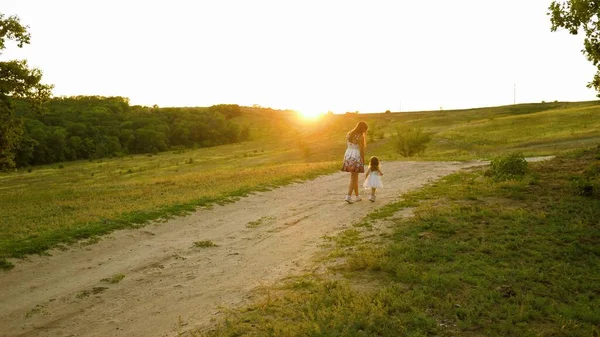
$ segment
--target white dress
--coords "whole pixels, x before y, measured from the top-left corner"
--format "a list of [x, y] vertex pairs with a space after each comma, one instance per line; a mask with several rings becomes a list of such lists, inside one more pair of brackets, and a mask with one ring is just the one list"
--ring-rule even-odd
[[370, 172], [368, 176], [365, 180], [363, 184], [364, 188], [368, 189], [375, 188], [382, 188], [383, 186], [381, 179], [381, 177], [378, 172], [379, 171], [372, 171], [374, 172], [368, 171]]

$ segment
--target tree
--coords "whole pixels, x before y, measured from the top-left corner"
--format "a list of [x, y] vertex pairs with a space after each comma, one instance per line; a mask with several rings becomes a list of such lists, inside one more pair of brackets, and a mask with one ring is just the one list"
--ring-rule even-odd
[[582, 51], [589, 61], [598, 69], [592, 81], [587, 84], [587, 88], [594, 88], [597, 92], [597, 97], [600, 97], [600, 2], [597, 0], [570, 0], [566, 1], [553, 1], [550, 6], [548, 15], [550, 15], [552, 24], [551, 31], [555, 31], [559, 28], [563, 28], [569, 31], [570, 34], [576, 35], [582, 31], [585, 33], [584, 48]]
[[[41, 103], [50, 98], [52, 86], [41, 84], [42, 72], [37, 68], [29, 69], [26, 60], [0, 61], [0, 169], [10, 168], [14, 166], [15, 151], [23, 135], [23, 121], [15, 115], [12, 99], [17, 98], [24, 98], [33, 103], [33, 107], [41, 111]], [[15, 41], [19, 48], [30, 42], [30, 35], [27, 31], [28, 26], [22, 26], [17, 16], [11, 16], [5, 19], [5, 15], [0, 13], [0, 56], [5, 48], [7, 40]]]

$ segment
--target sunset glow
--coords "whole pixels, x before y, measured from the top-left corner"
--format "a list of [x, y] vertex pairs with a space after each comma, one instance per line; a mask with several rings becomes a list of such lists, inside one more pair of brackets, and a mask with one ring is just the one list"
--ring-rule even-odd
[[[31, 44], [21, 48], [8, 48], [0, 59], [27, 59], [29, 64], [44, 71], [43, 82], [55, 85], [54, 95], [96, 95], [129, 97], [131, 104], [150, 106], [208, 106], [216, 104], [234, 104], [299, 110], [308, 119], [323, 113], [443, 110], [533, 102], [595, 100], [595, 91], [586, 87], [596, 69], [581, 53], [583, 36], [570, 36], [567, 31], [551, 32], [547, 9], [550, 0], [508, 0], [501, 2], [470, 0], [395, 1], [385, 0], [372, 3], [350, 0], [288, 2], [271, 0], [241, 1], [146, 1], [142, 10], [137, 2], [112, 0], [98, 1], [2, 0], [2, 13], [9, 15], [18, 15], [31, 32]], [[557, 64], [565, 67], [554, 71]]]
[[309, 120], [313, 120], [317, 119], [323, 115], [323, 113], [318, 110], [314, 109], [304, 109], [300, 111], [298, 111], [299, 116], [305, 119]]

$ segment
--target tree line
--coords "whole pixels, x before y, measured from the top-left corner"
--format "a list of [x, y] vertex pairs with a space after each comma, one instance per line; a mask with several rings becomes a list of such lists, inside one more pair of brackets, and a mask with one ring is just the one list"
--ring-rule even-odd
[[40, 114], [25, 100], [14, 100], [13, 104], [16, 116], [23, 120], [23, 136], [14, 151], [14, 161], [17, 167], [45, 164], [57, 162], [145, 153], [156, 153], [161, 151], [199, 147], [207, 147], [247, 140], [250, 136], [248, 127], [241, 127], [229, 120], [241, 114], [241, 106], [224, 104], [207, 107], [169, 108], [130, 106], [126, 97], [76, 96], [52, 98], [44, 104], [44, 113]]
[[[240, 114], [240, 107], [236, 105], [217, 105], [205, 108], [179, 108], [161, 109], [157, 107], [130, 106], [127, 98], [117, 97], [84, 96], [51, 98], [53, 85], [42, 84], [42, 70], [30, 67], [25, 60], [0, 61], [0, 169], [52, 163], [60, 161], [97, 158], [109, 156], [163, 151], [176, 148], [203, 147], [235, 142], [248, 139], [249, 131], [228, 120]], [[6, 16], [0, 12], [0, 56], [7, 46], [6, 41], [13, 41], [19, 49], [30, 42], [29, 27], [22, 24], [17, 16]]]

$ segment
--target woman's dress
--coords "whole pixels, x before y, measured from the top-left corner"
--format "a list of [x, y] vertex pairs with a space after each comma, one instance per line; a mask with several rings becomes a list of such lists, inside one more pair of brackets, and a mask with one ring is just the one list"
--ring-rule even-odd
[[351, 135], [349, 133], [346, 137], [347, 148], [344, 155], [343, 165], [342, 166], [341, 171], [350, 172], [355, 172], [364, 173], [364, 164], [361, 158], [359, 141], [362, 141], [361, 134]]

